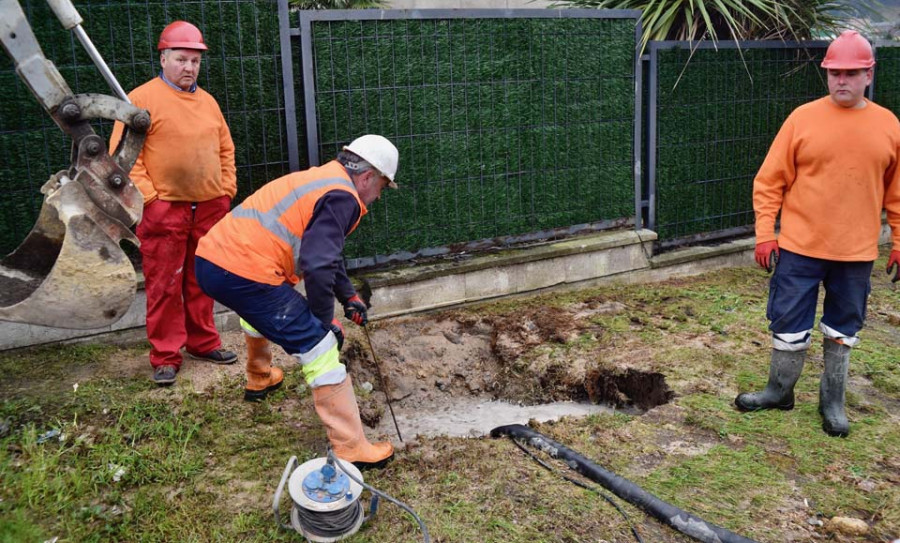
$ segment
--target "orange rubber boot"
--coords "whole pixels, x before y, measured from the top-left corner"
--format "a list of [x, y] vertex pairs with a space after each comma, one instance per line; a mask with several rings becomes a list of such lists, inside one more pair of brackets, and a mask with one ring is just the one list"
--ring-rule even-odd
[[271, 366], [272, 357], [268, 340], [263, 337], [254, 337], [246, 333], [244, 335], [247, 347], [248, 358], [246, 370], [247, 376], [247, 384], [244, 399], [248, 401], [261, 401], [271, 392], [279, 388], [283, 381], [283, 373], [280, 368]]
[[377, 467], [382, 467], [393, 455], [393, 446], [388, 442], [370, 443], [365, 436], [356, 399], [349, 374], [340, 384], [320, 386], [312, 389], [315, 408], [326, 429], [327, 435], [336, 456], [341, 459], [352, 463], [361, 469]]

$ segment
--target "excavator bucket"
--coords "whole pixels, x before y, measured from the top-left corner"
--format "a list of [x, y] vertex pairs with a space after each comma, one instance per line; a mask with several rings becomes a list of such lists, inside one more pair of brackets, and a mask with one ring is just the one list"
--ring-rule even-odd
[[[119, 97], [94, 94], [74, 95], [52, 62], [46, 59], [17, 0], [0, 0], [0, 41], [15, 65], [18, 74], [54, 121], [73, 141], [71, 166], [52, 176], [41, 189], [44, 199], [37, 222], [21, 245], [0, 261], [0, 320], [74, 329], [93, 329], [108, 326], [122, 317], [135, 299], [137, 273], [119, 243], [123, 240], [140, 245], [130, 228], [141, 220], [144, 197], [127, 176], [138, 157], [150, 125], [149, 113], [131, 104], [81, 27], [81, 17], [69, 0], [47, 0], [64, 27], [72, 29]], [[104, 142], [90, 126], [93, 119], [115, 120], [125, 124], [124, 136], [111, 156]]]
[[137, 245], [137, 240], [129, 230], [97, 209], [80, 183], [69, 180], [63, 184], [56, 177], [47, 183], [55, 186], [46, 196], [36, 224], [20, 246], [0, 262], [0, 319], [62, 328], [89, 329], [104, 327], [118, 320], [130, 307], [136, 292], [136, 273], [126, 254], [115, 240], [126, 239]]

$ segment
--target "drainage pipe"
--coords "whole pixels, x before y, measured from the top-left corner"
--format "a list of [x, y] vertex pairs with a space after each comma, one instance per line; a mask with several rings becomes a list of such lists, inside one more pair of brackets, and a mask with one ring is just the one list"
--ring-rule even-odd
[[603, 486], [622, 499], [638, 507], [655, 518], [682, 533], [704, 543], [757, 543], [752, 540], [705, 521], [661, 500], [633, 483], [595, 464], [584, 457], [561, 444], [523, 425], [513, 424], [494, 428], [489, 435], [495, 438], [503, 436], [523, 440], [553, 457], [564, 461], [574, 470]]

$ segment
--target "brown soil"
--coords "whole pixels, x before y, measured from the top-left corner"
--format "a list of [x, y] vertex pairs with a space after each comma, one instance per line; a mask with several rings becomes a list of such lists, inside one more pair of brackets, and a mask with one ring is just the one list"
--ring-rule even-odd
[[[431, 319], [422, 317], [394, 320], [384, 324], [369, 325], [371, 340], [395, 406], [435, 405], [444, 402], [451, 406], [455, 398], [470, 396], [528, 405], [568, 400], [608, 404], [620, 408], [634, 407], [644, 410], [666, 403], [674, 397], [661, 374], [643, 372], [636, 369], [613, 370], [600, 363], [600, 353], [578, 351], [570, 346], [582, 333], [592, 333], [583, 308], [576, 308], [575, 312], [548, 307], [507, 316], [477, 316], [462, 312], [448, 312]], [[349, 338], [342, 355], [358, 385], [368, 382], [381, 389], [376, 366], [364, 334], [357, 329], [348, 332]], [[366, 423], [375, 426], [383, 414], [382, 395], [374, 395], [360, 401]], [[554, 350], [569, 349], [565, 356], [555, 356]]]

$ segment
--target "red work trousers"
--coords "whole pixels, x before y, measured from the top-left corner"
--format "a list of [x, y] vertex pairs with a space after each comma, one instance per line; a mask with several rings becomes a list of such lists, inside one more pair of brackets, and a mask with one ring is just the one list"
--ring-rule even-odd
[[194, 255], [198, 241], [219, 220], [229, 211], [231, 199], [226, 195], [209, 201], [193, 203], [155, 200], [144, 208], [143, 217], [135, 232], [141, 243], [142, 263], [145, 283], [147, 336], [151, 345], [150, 360], [152, 366], [169, 365], [179, 368], [182, 362], [181, 347], [193, 353], [205, 353], [219, 348], [222, 344], [213, 319], [213, 300], [202, 292], [197, 283], [194, 273]]

